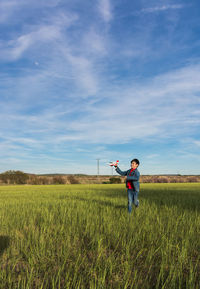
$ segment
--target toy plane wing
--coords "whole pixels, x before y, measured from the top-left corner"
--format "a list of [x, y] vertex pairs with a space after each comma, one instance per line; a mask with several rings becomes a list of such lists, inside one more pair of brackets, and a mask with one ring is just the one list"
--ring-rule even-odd
[[119, 162], [119, 160], [115, 161], [117, 162], [110, 162], [109, 165], [112, 166], [117, 166]]

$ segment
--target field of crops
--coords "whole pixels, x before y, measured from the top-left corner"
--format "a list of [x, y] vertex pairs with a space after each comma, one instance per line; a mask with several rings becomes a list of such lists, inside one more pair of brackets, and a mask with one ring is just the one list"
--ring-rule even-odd
[[72, 288], [76, 289], [81, 288], [131, 288], [146, 289], [163, 288], [196, 289], [200, 287], [200, 183], [192, 184], [141, 184], [140, 201], [140, 207], [133, 210], [130, 217], [127, 212], [127, 197], [124, 185], [68, 185], [46, 186], [0, 186], [0, 288], [18, 288], [23, 289], [34, 288]]

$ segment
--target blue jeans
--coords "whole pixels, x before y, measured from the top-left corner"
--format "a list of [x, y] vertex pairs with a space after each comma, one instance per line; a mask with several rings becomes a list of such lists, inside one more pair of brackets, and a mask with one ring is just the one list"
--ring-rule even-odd
[[137, 191], [130, 189], [127, 190], [128, 196], [128, 212], [131, 213], [132, 209], [132, 205], [134, 202], [135, 207], [138, 207], [139, 206], [138, 193]]

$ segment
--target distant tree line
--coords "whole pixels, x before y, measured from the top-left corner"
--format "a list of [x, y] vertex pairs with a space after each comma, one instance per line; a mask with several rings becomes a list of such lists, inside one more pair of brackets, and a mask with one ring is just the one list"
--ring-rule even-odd
[[71, 175], [66, 177], [58, 175], [50, 176], [42, 176], [24, 173], [25, 172], [19, 171], [10, 170], [0, 174], [0, 182], [3, 184], [14, 184], [12, 185], [19, 184], [24, 184], [41, 185], [60, 184], [79, 184], [79, 182], [75, 176]]
[[[200, 182], [200, 176], [190, 176], [172, 175], [167, 176], [157, 175], [152, 175], [148, 176], [141, 176], [140, 181], [142, 183], [187, 183], [196, 182]], [[111, 177], [109, 180], [109, 182], [103, 182], [105, 183], [118, 184], [122, 182], [125, 182], [126, 178], [126, 177], [121, 178], [119, 177]]]
[[29, 179], [29, 178], [28, 174], [24, 173], [25, 172], [17, 171], [10, 170], [5, 172], [1, 174], [0, 173], [0, 178], [3, 183], [8, 184], [26, 184], [28, 179]]
[[[10, 170], [0, 174], [0, 183], [3, 184], [13, 185], [18, 184], [42, 185], [65, 184], [80, 184], [78, 183], [92, 184], [96, 183], [103, 184], [117, 184], [125, 182], [125, 177], [113, 176], [112, 177], [108, 176], [97, 176], [75, 175], [52, 175], [54, 174], [48, 175], [39, 175], [29, 174], [19, 171]], [[171, 175], [164, 176], [160, 175], [151, 175], [149, 176], [141, 176], [140, 181], [142, 183], [177, 183], [200, 182], [200, 176], [193, 176]]]
[[142, 176], [141, 178], [141, 182], [144, 183], [183, 183], [196, 182], [200, 182], [200, 176], [190, 176], [174, 175], [162, 176], [156, 175], [152, 175], [154, 176]]

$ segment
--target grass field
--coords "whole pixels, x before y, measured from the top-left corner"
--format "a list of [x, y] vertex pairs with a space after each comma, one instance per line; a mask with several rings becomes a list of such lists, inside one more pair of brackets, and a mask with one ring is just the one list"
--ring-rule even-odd
[[68, 185], [46, 186], [0, 186], [0, 288], [18, 288], [22, 289], [29, 288], [84, 288], [131, 288], [146, 289], [163, 288], [196, 289], [200, 287], [200, 184], [194, 183], [192, 184], [143, 184], [139, 195], [140, 205], [139, 209], [134, 209], [130, 218], [127, 212], [127, 198], [124, 185]]

